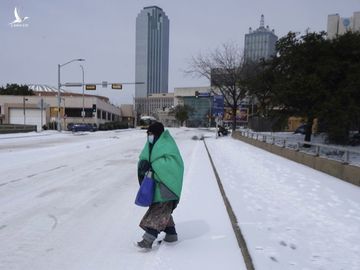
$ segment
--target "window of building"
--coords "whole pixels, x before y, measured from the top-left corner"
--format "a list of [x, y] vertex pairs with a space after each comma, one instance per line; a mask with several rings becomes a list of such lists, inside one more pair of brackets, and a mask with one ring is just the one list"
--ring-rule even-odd
[[[82, 113], [82, 108], [65, 108], [65, 113], [67, 116], [68, 117], [82, 117], [81, 111]], [[91, 118], [92, 116], [92, 108], [85, 108], [85, 118]]]

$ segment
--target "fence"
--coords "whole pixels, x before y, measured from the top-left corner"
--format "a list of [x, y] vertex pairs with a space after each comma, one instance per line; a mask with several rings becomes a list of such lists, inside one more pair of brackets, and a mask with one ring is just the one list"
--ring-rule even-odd
[[308, 166], [336, 177], [356, 185], [360, 186], [360, 151], [341, 147], [309, 142], [297, 141], [282, 137], [264, 134], [246, 131], [233, 131], [233, 137], [273, 153], [284, 157]]
[[290, 139], [277, 136], [263, 134], [254, 132], [244, 131], [239, 131], [242, 136], [250, 138], [275, 145], [285, 148], [293, 149], [297, 151], [301, 151], [317, 156], [322, 156], [331, 159], [340, 161], [345, 164], [352, 164], [360, 166], [360, 151], [343, 147], [336, 146], [316, 143], [300, 141], [294, 141]]

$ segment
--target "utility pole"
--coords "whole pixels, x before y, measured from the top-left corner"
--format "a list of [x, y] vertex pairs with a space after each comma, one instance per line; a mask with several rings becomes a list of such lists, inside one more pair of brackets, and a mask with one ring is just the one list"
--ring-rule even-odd
[[80, 65], [80, 66], [82, 70], [82, 114], [81, 112], [82, 119], [83, 124], [84, 122], [85, 113], [84, 106], [84, 69], [83, 65]]
[[25, 101], [29, 101], [28, 100], [27, 98], [23, 97], [23, 109], [24, 121], [24, 125], [26, 125], [26, 112], [25, 105]]

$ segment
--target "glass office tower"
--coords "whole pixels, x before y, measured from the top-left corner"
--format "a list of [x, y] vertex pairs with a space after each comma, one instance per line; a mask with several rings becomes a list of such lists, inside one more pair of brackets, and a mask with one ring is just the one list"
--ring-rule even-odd
[[168, 93], [168, 77], [169, 55], [169, 20], [168, 18], [162, 9], [156, 6], [150, 6], [144, 8], [137, 17], [136, 22], [136, 47], [135, 82], [144, 82], [144, 84], [136, 84], [135, 91], [135, 97], [146, 97], [154, 93]]

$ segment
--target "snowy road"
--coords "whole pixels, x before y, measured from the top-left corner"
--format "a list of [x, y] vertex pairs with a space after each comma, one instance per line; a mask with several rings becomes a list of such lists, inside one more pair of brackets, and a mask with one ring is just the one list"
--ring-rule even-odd
[[20, 136], [0, 135], [0, 269], [73, 270], [152, 269], [246, 269], [212, 170], [203, 142], [193, 138], [205, 135], [207, 144], [226, 192], [248, 245], [256, 270], [360, 270], [360, 189], [337, 179], [230, 138], [214, 139], [214, 133], [205, 130], [183, 129], [170, 129], [178, 144], [185, 163], [185, 176], [182, 198], [174, 216], [180, 240], [175, 246], [163, 244], [147, 254], [139, 252], [131, 245], [143, 235], [138, 224], [146, 209], [135, 206], [133, 202], [138, 186], [136, 175], [136, 161], [145, 141], [145, 131], [127, 130], [78, 134], [64, 133], [48, 133]]
[[132, 243], [141, 238], [142, 232], [138, 224], [146, 209], [135, 206], [133, 202], [138, 186], [136, 175], [136, 161], [145, 141], [145, 132], [137, 130], [78, 134], [49, 134], [49, 136], [0, 139], [0, 214], [0, 269], [34, 269], [38, 270], [93, 269], [194, 269], [205, 267], [209, 269], [217, 269], [220, 264], [227, 268], [245, 269], [244, 264], [212, 172], [202, 141], [192, 139], [196, 134], [200, 137], [203, 131], [176, 129], [172, 133], [176, 138], [185, 162], [185, 183], [182, 200], [175, 214], [180, 241], [174, 246], [161, 245], [158, 249], [146, 254], [140, 253], [135, 249]]

